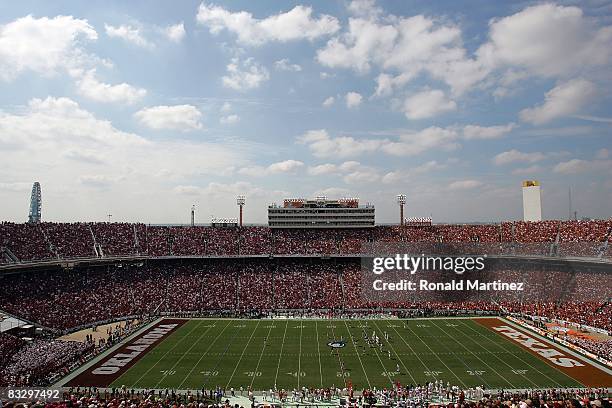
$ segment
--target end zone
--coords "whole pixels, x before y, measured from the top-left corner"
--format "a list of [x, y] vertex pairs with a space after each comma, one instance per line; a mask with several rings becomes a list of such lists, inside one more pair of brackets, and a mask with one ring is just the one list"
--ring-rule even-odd
[[475, 318], [474, 321], [496, 333], [512, 343], [515, 344], [528, 351], [551, 366], [579, 382], [586, 387], [612, 387], [612, 376], [608, 370], [605, 371], [594, 364], [584, 357], [572, 352], [537, 334], [529, 331], [507, 320], [498, 318]]
[[107, 387], [124, 373], [149, 351], [184, 324], [187, 320], [179, 319], [163, 319], [148, 328], [138, 335], [130, 339], [118, 348], [111, 352], [95, 364], [91, 366], [70, 380], [65, 386], [71, 387], [82, 386], [86, 386]]

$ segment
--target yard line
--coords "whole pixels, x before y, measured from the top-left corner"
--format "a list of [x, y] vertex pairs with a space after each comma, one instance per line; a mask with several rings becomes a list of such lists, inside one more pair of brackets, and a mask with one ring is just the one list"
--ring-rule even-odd
[[323, 388], [323, 382], [322, 371], [321, 358], [320, 349], [319, 338], [318, 325], [318, 321], [315, 320], [316, 337], [317, 341], [318, 358], [320, 371], [320, 376], [321, 384], [320, 382], [321, 388]]
[[[514, 385], [497, 371], [476, 355], [470, 350], [466, 347], [460, 342], [456, 341], [447, 331], [439, 326], [432, 320], [426, 320], [433, 324], [437, 328], [441, 330], [444, 334], [451, 338], [458, 344], [479, 360], [492, 370], [501, 380], [509, 384], [511, 388], [516, 388]], [[465, 366], [469, 371], [471, 367], [460, 357], [454, 354], [453, 353], [453, 357], [458, 360]], [[489, 388], [490, 388], [485, 379], [481, 375], [477, 374], [476, 376]], [[443, 344], [443, 345], [448, 351], [448, 347]], [[442, 344], [439, 340], [437, 341]]]
[[459, 376], [452, 370], [450, 368], [439, 356], [438, 353], [434, 352], [429, 345], [418, 336], [414, 330], [408, 325], [405, 326], [413, 333], [416, 338], [420, 340], [441, 363], [452, 373], [463, 386], [463, 387], [468, 388], [467, 386]]
[[135, 388], [135, 387], [150, 371], [156, 367], [159, 362], [163, 359], [173, 350], [185, 339], [195, 330], [201, 325], [201, 321], [183, 337], [179, 340], [167, 351], [148, 369], [129, 387], [131, 388]]
[[276, 391], [277, 379], [279, 371], [280, 364], [285, 341], [288, 324], [289, 320], [288, 321], [287, 319], [285, 328], [279, 356], [276, 372], [275, 376], [274, 385]]
[[[368, 386], [371, 390], [372, 387], [360, 356], [354, 341], [353, 342], [351, 338], [351, 342], [352, 342], [359, 361], [366, 378], [366, 381], [368, 382]], [[349, 336], [351, 336], [350, 331], [345, 319], [344, 323], [347, 329]]]
[[255, 328], [251, 334], [250, 338], [245, 346], [239, 359], [235, 366], [235, 367], [225, 388], [225, 389], [229, 388], [231, 381], [232, 380], [246, 350], [251, 341], [254, 334], [257, 329], [258, 325], [259, 327], [260, 320], [258, 320]]
[[[378, 351], [376, 347], [374, 347], [375, 353], [383, 369], [385, 374], [392, 386], [393, 386], [394, 383], [389, 374], [389, 372], [384, 365], [378, 353]], [[361, 326], [363, 333], [367, 335], [367, 333], [364, 328], [362, 324]], [[350, 334], [352, 339], [352, 336], [349, 330], [349, 336]]]
[[[490, 351], [482, 345], [482, 343], [474, 341], [474, 339], [463, 331], [456, 327], [452, 327], [457, 331], [474, 343], [484, 350]], [[492, 352], [493, 353], [489, 353], [494, 356], [497, 360], [504, 364], [512, 370], [514, 368], [509, 364], [502, 358], [498, 357], [496, 353]], [[520, 375], [537, 388], [539, 386], [535, 382], [528, 377], [523, 374], [518, 374]], [[468, 325], [463, 322], [459, 322], [474, 331], [475, 333], [480, 334]], [[498, 347], [500, 346], [491, 340], [488, 337], [486, 338]], [[507, 382], [511, 384], [515, 388], [516, 388], [510, 381], [506, 379]], [[484, 363], [490, 367], [486, 362]], [[487, 336], [482, 336], [485, 337]]]
[[197, 362], [191, 369], [189, 373], [185, 377], [181, 383], [177, 388], [177, 389], [181, 389], [181, 388], [184, 383], [191, 375], [194, 369], [198, 366], [202, 359], [206, 356], [208, 352], [216, 342], [224, 331], [230, 325], [231, 321], [232, 320], [228, 320], [228, 323], [212, 342], [210, 344], [206, 351], [203, 353]]
[[[420, 357], [418, 353], [416, 353], [412, 347], [403, 337], [397, 330], [394, 326], [393, 328], [394, 330], [397, 334], [402, 340], [410, 349], [411, 351], [417, 358], [421, 363], [425, 369], [426, 370], [431, 372], [431, 371], [423, 361]], [[415, 381], [415, 386], [417, 383], [415, 379]], [[435, 374], [434, 377], [435, 378], [436, 378]]]
[[[521, 358], [520, 355], [516, 355], [517, 358], [543, 376], [547, 378], [560, 387], [564, 387], [560, 383], [539, 370], [529, 363]], [[505, 351], [509, 351], [508, 349], [500, 344], [497, 343], [490, 339], [488, 340], [495, 344], [500, 348], [504, 350]], [[497, 333], [495, 333], [497, 337], [504, 339], [504, 345], [507, 341]], [[478, 333], [476, 330], [464, 324], [464, 325], [477, 333]], [[518, 346], [517, 346], [520, 351], [522, 352], [529, 353], [527, 352], [526, 352]], [[562, 371], [558, 370], [556, 370], [560, 372]], [[512, 343], [507, 343], [510, 344], [514, 344]]]
[[301, 367], [301, 362], [302, 346], [302, 342], [303, 324], [301, 320], [300, 322], [300, 334], [299, 351], [298, 362], [297, 383], [297, 388], [299, 391], [300, 387]]
[[[207, 328], [189, 348], [186, 352], [182, 353], [181, 357], [180, 357], [168, 371], [172, 371], [182, 360], [198, 343], [210, 330], [213, 326], [214, 325], [209, 325]], [[164, 374], [161, 379], [157, 382], [153, 388], [157, 388], [157, 387], [164, 379], [168, 375]], [[202, 320], [198, 325], [198, 327], [202, 324], [205, 320]]]
[[[255, 374], [258, 372], [258, 368], [259, 366], [267, 344], [268, 338], [274, 325], [270, 323], [268, 333], [264, 342], [264, 346], [262, 348], [257, 365], [255, 370]], [[256, 375], [253, 375], [250, 385], [251, 390], [252, 389], [253, 383], [256, 377]]]
[[[415, 379], [410, 372], [398, 353], [397, 353], [395, 349], [392, 345], [388, 340], [387, 344], [388, 343], [390, 347], [401, 363], [404, 368], [410, 376], [414, 384], [416, 385], [417, 383]], [[382, 331], [382, 330], [375, 319], [374, 322], [374, 323], [378, 329]]]
[[[344, 366], [340, 357], [340, 354], [337, 348], [332, 350], [332, 352], [335, 352], [337, 356], [339, 365], [340, 372], [344, 383], [346, 387], [347, 386], [347, 382], [344, 372], [345, 374]], [[336, 339], [335, 333], [335, 329], [334, 331], [335, 326], [332, 321], [331, 327], [332, 331], [332, 341]]]

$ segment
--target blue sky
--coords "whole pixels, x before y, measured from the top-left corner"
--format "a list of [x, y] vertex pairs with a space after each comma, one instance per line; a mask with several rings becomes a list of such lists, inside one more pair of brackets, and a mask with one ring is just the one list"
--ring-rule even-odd
[[0, 2], [0, 198], [2, 219], [20, 221], [26, 219], [29, 190], [35, 179], [43, 184], [43, 218], [56, 221], [103, 220], [112, 213], [113, 220], [158, 223], [188, 222], [190, 205], [196, 204], [198, 221], [236, 215], [235, 195], [247, 195], [246, 222], [264, 223], [267, 205], [285, 197], [356, 196], [377, 206], [377, 222], [396, 222], [395, 194], [406, 193], [408, 216], [433, 216], [435, 222], [495, 221], [522, 218], [521, 181], [532, 178], [542, 181], [543, 216], [548, 219], [567, 218], [569, 187], [579, 216], [609, 218], [612, 214], [612, 69], [612, 3], [601, 1], [580, 2], [402, 1], [341, 0], [310, 2], [248, 1], [216, 2], [61, 2]]

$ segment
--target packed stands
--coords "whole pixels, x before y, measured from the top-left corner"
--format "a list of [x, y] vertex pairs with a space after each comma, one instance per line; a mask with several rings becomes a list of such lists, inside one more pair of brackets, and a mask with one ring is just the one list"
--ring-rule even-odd
[[[104, 257], [136, 255], [151, 256], [198, 256], [279, 255], [322, 255], [366, 253], [373, 248], [373, 243], [401, 244], [410, 245], [416, 249], [435, 251], [435, 244], [454, 245], [458, 253], [472, 247], [487, 253], [501, 253], [515, 255], [552, 255], [597, 257], [612, 233], [612, 220], [604, 221], [576, 221], [508, 222], [478, 225], [446, 224], [414, 227], [382, 226], [366, 229], [274, 229], [258, 226], [237, 227], [169, 226], [147, 226], [143, 224], [113, 223], [58, 223], [24, 224], [0, 223], [0, 247], [6, 247], [22, 262], [59, 258]], [[607, 248], [602, 255], [609, 256], [611, 248]]]

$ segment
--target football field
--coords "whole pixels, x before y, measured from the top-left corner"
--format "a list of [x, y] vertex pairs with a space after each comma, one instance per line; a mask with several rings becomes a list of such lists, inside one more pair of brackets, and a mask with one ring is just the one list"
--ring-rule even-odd
[[[506, 322], [498, 319], [467, 319], [374, 320], [266, 320], [198, 319], [181, 321], [177, 328], [154, 344], [135, 361], [114, 377], [110, 384], [96, 384], [102, 386], [137, 388], [174, 389], [228, 388], [261, 390], [309, 387], [344, 387], [350, 384], [356, 389], [388, 387], [398, 382], [404, 385], [440, 380], [462, 387], [482, 386], [486, 389], [583, 387], [585, 381], [562, 371], [545, 359], [480, 322], [487, 321], [503, 326]], [[367, 343], [365, 337], [379, 336], [382, 347]], [[608, 383], [610, 376], [602, 372], [600, 382]], [[592, 367], [596, 380], [598, 375]]]

